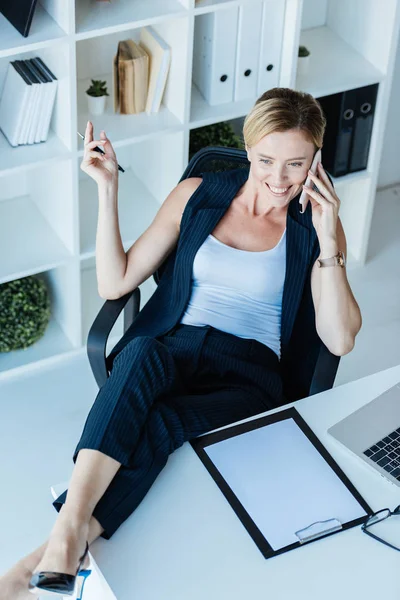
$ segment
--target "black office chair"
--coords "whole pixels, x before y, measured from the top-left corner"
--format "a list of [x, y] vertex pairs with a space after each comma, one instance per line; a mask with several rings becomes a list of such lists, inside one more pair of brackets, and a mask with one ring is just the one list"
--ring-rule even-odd
[[[91, 368], [99, 388], [105, 383], [109, 375], [106, 363], [106, 346], [109, 334], [121, 312], [124, 311], [123, 329], [125, 333], [132, 323], [140, 309], [140, 289], [136, 289], [116, 300], [107, 300], [99, 312], [88, 334], [87, 351]], [[194, 155], [190, 161], [180, 180], [181, 181], [189, 177], [195, 177], [204, 172], [216, 172], [239, 168], [248, 168], [249, 164], [245, 150], [231, 148], [215, 147], [209, 147], [201, 150]], [[321, 341], [321, 345], [315, 367], [309, 391], [309, 396], [324, 391], [333, 387], [339, 363], [340, 357], [333, 355]], [[153, 275], [156, 284], [158, 284], [163, 268], [163, 264]]]

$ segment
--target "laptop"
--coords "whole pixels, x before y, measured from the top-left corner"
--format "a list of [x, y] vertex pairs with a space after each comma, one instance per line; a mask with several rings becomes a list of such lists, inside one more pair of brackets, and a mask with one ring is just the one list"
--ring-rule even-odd
[[390, 388], [367, 404], [328, 429], [328, 433], [392, 483], [400, 487], [400, 382]]

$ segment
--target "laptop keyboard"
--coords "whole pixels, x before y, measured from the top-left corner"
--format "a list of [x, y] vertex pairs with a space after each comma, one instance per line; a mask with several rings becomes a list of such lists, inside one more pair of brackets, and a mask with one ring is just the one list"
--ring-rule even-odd
[[363, 452], [366, 456], [375, 462], [400, 482], [400, 427], [387, 436]]

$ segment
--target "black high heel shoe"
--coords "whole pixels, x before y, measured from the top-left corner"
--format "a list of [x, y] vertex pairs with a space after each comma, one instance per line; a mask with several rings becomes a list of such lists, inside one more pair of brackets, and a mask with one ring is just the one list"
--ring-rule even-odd
[[73, 596], [77, 578], [88, 552], [89, 548], [88, 542], [86, 542], [86, 549], [79, 562], [79, 565], [75, 576], [73, 575], [48, 571], [42, 571], [32, 575], [29, 585], [29, 591], [34, 594], [37, 594], [41, 596]]

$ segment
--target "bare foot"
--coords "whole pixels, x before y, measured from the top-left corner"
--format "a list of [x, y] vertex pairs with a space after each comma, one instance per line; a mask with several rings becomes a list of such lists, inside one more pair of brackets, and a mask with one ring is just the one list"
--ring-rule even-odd
[[[41, 560], [35, 568], [34, 573], [42, 571], [51, 571], [61, 573], [70, 574], [75, 576], [81, 558], [84, 553], [89, 533], [89, 523], [77, 523], [73, 521], [61, 512], [58, 517], [51, 533], [45, 550]], [[81, 568], [88, 568], [90, 561], [88, 555], [84, 563]]]
[[0, 578], [0, 600], [33, 600], [38, 599], [38, 596], [34, 595], [28, 591], [28, 586], [32, 573], [29, 569], [20, 562], [19, 562], [10, 569], [5, 575]]

